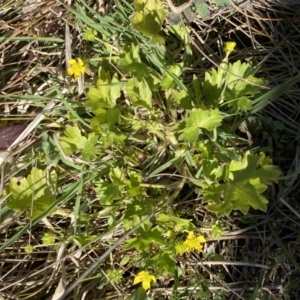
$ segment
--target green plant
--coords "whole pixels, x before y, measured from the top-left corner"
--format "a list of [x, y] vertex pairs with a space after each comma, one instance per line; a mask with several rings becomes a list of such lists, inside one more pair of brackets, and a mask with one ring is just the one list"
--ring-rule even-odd
[[[48, 167], [32, 168], [31, 173], [18, 184], [17, 179], [13, 176], [5, 190], [4, 196], [8, 196], [7, 207], [16, 211], [28, 211], [28, 217], [35, 220], [39, 217], [56, 214], [72, 219], [72, 233], [59, 236], [65, 243], [85, 249], [95, 249], [99, 238], [92, 223], [99, 218], [106, 219], [101, 224], [108, 231], [121, 227], [125, 230], [129, 230], [141, 222], [145, 216], [154, 215], [146, 221], [120, 246], [125, 253], [119, 261], [121, 268], [108, 267], [105, 271], [110, 283], [122, 282], [122, 267], [137, 273], [135, 283], [142, 282], [142, 287], [137, 288], [132, 294], [142, 295], [140, 299], [146, 299], [146, 291], [160, 276], [174, 279], [176, 287], [184, 277], [184, 270], [177, 266], [178, 256], [202, 251], [202, 245], [206, 240], [200, 228], [177, 207], [191, 198], [191, 194], [199, 193], [199, 203], [217, 220], [237, 210], [245, 214], [252, 208], [266, 211], [268, 200], [263, 194], [267, 187], [278, 179], [280, 171], [263, 152], [248, 150], [247, 143], [239, 130], [239, 126], [253, 109], [253, 97], [260, 94], [264, 80], [254, 76], [254, 67], [249, 63], [239, 61], [229, 62], [229, 55], [234, 49], [235, 43], [227, 43], [224, 52], [224, 57], [217, 68], [210, 69], [200, 76], [193, 75], [189, 82], [185, 77], [186, 60], [178, 61], [162, 46], [168, 37], [163, 34], [162, 27], [166, 14], [160, 1], [138, 1], [133, 2], [135, 10], [130, 18], [122, 21], [127, 26], [132, 25], [131, 29], [122, 31], [124, 41], [112, 42], [118, 31], [109, 17], [102, 19], [102, 32], [87, 14], [72, 11], [84, 25], [84, 40], [90, 43], [104, 42], [100, 50], [101, 58], [93, 52], [83, 58], [73, 59], [67, 73], [78, 79], [89, 68], [96, 73], [93, 78], [89, 78], [85, 101], [71, 105], [65, 101], [70, 113], [66, 118], [66, 125], [60, 127], [61, 133], [43, 141], [46, 165], [51, 165], [53, 157], [55, 162], [60, 161], [76, 184], [65, 180], [64, 170], [55, 172]], [[191, 50], [188, 38], [189, 28], [183, 25], [165, 26], [175, 37], [174, 49], [183, 41], [184, 57], [188, 60]], [[195, 283], [201, 286], [200, 297], [208, 297], [209, 293], [207, 277], [200, 275]], [[216, 221], [212, 226], [212, 237], [221, 238], [224, 228]], [[51, 233], [43, 236], [43, 245], [53, 244], [58, 236]], [[69, 202], [72, 210], [70, 214], [64, 215], [64, 207]], [[58, 191], [56, 183], [60, 181], [65, 182]], [[222, 299], [221, 291], [218, 296]]]

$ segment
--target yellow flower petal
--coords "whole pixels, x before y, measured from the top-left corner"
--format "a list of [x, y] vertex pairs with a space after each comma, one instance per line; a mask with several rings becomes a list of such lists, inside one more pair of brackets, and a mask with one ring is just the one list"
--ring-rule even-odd
[[156, 279], [154, 275], [151, 275], [151, 279], [156, 285]]
[[72, 76], [74, 73], [73, 69], [72, 68], [68, 68], [67, 71], [68, 75]]
[[143, 281], [142, 284], [142, 288], [143, 286], [144, 290], [148, 290], [150, 287], [150, 281]]
[[78, 58], [77, 60], [78, 64], [80, 67], [84, 66], [84, 64], [82, 60], [80, 59], [82, 58]]
[[71, 66], [76, 64], [76, 60], [74, 59], [70, 59], [68, 62]]
[[205, 236], [199, 236], [198, 238], [200, 243], [205, 243], [206, 241], [207, 240], [203, 237]]
[[140, 276], [138, 274], [134, 279], [133, 283], [134, 285], [140, 283], [142, 280]]
[[190, 231], [188, 234], [187, 240], [188, 239], [193, 239], [195, 237], [194, 232]]
[[80, 71], [82, 74], [85, 73], [86, 69], [85, 66], [81, 66], [83, 67], [80, 67]]

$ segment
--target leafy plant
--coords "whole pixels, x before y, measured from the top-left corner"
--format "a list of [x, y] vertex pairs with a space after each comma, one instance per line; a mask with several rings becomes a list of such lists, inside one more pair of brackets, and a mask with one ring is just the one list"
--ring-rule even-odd
[[[84, 101], [70, 103], [65, 99], [65, 105], [72, 113], [66, 117], [66, 125], [59, 127], [60, 133], [42, 143], [46, 158], [42, 157], [39, 168], [33, 167], [28, 175], [20, 180], [13, 176], [6, 187], [7, 207], [18, 212], [27, 211], [27, 218], [35, 219], [55, 203], [57, 193], [61, 197], [59, 207], [71, 206], [70, 220], [74, 230], [71, 234], [65, 234], [63, 242], [97, 253], [115, 242], [115, 235], [108, 233], [109, 238], [100, 238], [97, 226], [107, 231], [118, 228], [123, 232], [138, 227], [134, 233], [120, 241], [121, 255], [111, 258], [110, 266], [96, 277], [101, 278], [100, 286], [122, 283], [124, 272], [137, 273], [133, 283], [142, 285], [131, 294], [132, 298], [147, 299], [146, 291], [153, 285], [158, 277], [174, 280], [174, 297], [186, 297], [188, 289], [181, 294], [175, 288], [185, 279], [186, 271], [177, 264], [179, 256], [192, 252], [201, 252], [206, 239], [201, 232], [201, 221], [197, 220], [193, 210], [186, 209], [186, 203], [192, 202], [201, 207], [214, 221], [211, 227], [211, 237], [220, 238], [224, 232], [220, 217], [232, 215], [236, 210], [246, 215], [251, 208], [266, 212], [268, 201], [264, 194], [268, 186], [277, 181], [281, 172], [265, 154], [249, 149], [247, 142], [239, 130], [240, 125], [254, 108], [253, 97], [260, 94], [264, 80], [255, 76], [253, 64], [241, 61], [229, 62], [229, 54], [234, 50], [235, 42], [224, 49], [224, 57], [217, 68], [212, 68], [201, 74], [187, 77], [188, 59], [193, 52], [189, 40], [189, 28], [183, 25], [165, 25], [166, 14], [161, 1], [149, 0], [135, 0], [133, 13], [130, 18], [123, 19], [124, 28], [113, 27], [114, 21], [110, 16], [102, 17], [96, 16], [103, 27], [101, 33], [83, 3], [83, 14], [77, 16], [84, 24], [83, 39], [96, 45], [85, 60], [73, 59], [68, 74], [76, 78], [88, 74], [95, 74], [89, 79]], [[203, 273], [190, 284], [200, 286], [196, 297], [210, 297], [210, 282]], [[44, 161], [69, 175], [57, 191], [57, 173], [44, 166]], [[44, 246], [61, 243], [61, 238], [51, 232], [43, 234], [42, 241]], [[207, 17], [210, 8], [206, 1], [197, 1], [196, 12]], [[170, 40], [174, 51], [179, 47], [185, 58], [179, 61], [168, 47]], [[131, 7], [127, 2], [116, 2], [122, 12]], [[229, 1], [209, 1], [219, 7], [228, 7]], [[162, 31], [163, 25], [165, 32], [172, 33], [172, 39]], [[33, 248], [27, 247], [26, 252], [31, 253]], [[194, 193], [200, 195], [195, 201]], [[225, 295], [219, 293], [220, 299]]]

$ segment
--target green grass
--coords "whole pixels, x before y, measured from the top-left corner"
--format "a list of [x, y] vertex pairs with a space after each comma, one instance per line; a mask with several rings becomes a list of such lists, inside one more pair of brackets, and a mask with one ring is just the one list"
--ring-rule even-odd
[[[0, 9], [0, 51], [3, 58], [0, 67], [0, 128], [25, 122], [36, 129], [13, 150], [14, 161], [1, 164], [0, 250], [3, 260], [0, 276], [0, 296], [26, 299], [172, 299], [297, 299], [299, 291], [293, 280], [299, 273], [298, 218], [298, 139], [299, 51], [296, 42], [299, 37], [292, 9], [270, 5], [268, 17], [259, 5], [245, 15], [235, 9], [228, 11], [212, 5], [211, 18], [201, 19], [199, 7], [193, 23], [188, 23], [182, 14], [181, 25], [169, 25], [170, 8], [166, 5], [160, 7], [159, 1], [143, 3], [150, 12], [145, 23], [139, 21], [146, 17], [142, 7], [126, 1], [115, 1], [100, 9], [97, 3], [78, 0], [70, 6], [59, 0], [38, 6], [33, 14], [22, 15], [23, 1], [1, 4]], [[86, 66], [86, 73], [77, 80], [67, 74], [68, 58], [81, 58]], [[141, 283], [134, 285], [134, 279], [142, 271], [147, 271], [156, 278], [157, 284], [150, 276], [151, 288], [145, 291]], [[223, 47], [226, 41], [235, 41], [238, 45], [226, 63]], [[271, 20], [284, 18], [285, 14], [290, 17], [276, 32]], [[279, 38], [267, 39], [262, 21], [270, 25], [268, 35], [276, 33]], [[195, 236], [194, 244], [186, 238], [192, 231]], [[55, 105], [49, 110], [44, 110], [49, 102]], [[268, 156], [274, 160], [264, 165]]]

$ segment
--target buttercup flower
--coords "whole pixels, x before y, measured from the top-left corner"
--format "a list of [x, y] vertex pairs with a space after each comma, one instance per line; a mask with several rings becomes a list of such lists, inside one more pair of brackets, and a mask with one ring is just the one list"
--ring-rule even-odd
[[83, 62], [79, 57], [77, 60], [77, 61], [74, 59], [70, 59], [68, 62], [70, 66], [67, 70], [68, 75], [73, 76], [74, 74], [74, 78], [78, 78], [82, 75], [80, 74], [84, 74], [86, 70], [86, 68]]
[[91, 28], [88, 28], [84, 31], [83, 36], [84, 40], [89, 41], [94, 41], [97, 35], [97, 31], [95, 29]]
[[138, 273], [134, 279], [133, 284], [136, 284], [142, 282], [142, 286], [144, 290], [148, 290], [150, 287], [151, 282], [152, 280], [155, 284], [156, 283], [156, 279], [154, 275], [152, 275], [147, 271], [142, 271]]
[[231, 53], [234, 49], [236, 45], [236, 43], [234, 42], [227, 42], [224, 47], [224, 52], [229, 53]]
[[273, 161], [271, 157], [265, 155], [265, 153], [261, 152], [259, 153], [264, 156], [263, 159], [260, 164], [262, 166], [269, 165], [273, 163]]
[[33, 246], [29, 245], [26, 245], [24, 248], [25, 252], [28, 254], [32, 253], [34, 249], [33, 250]]
[[185, 252], [189, 252], [196, 251], [201, 252], [203, 247], [202, 244], [206, 242], [204, 236], [201, 236], [195, 237], [194, 232], [190, 231], [187, 238], [184, 242], [177, 245], [176, 246], [176, 251], [178, 254], [182, 254]]

